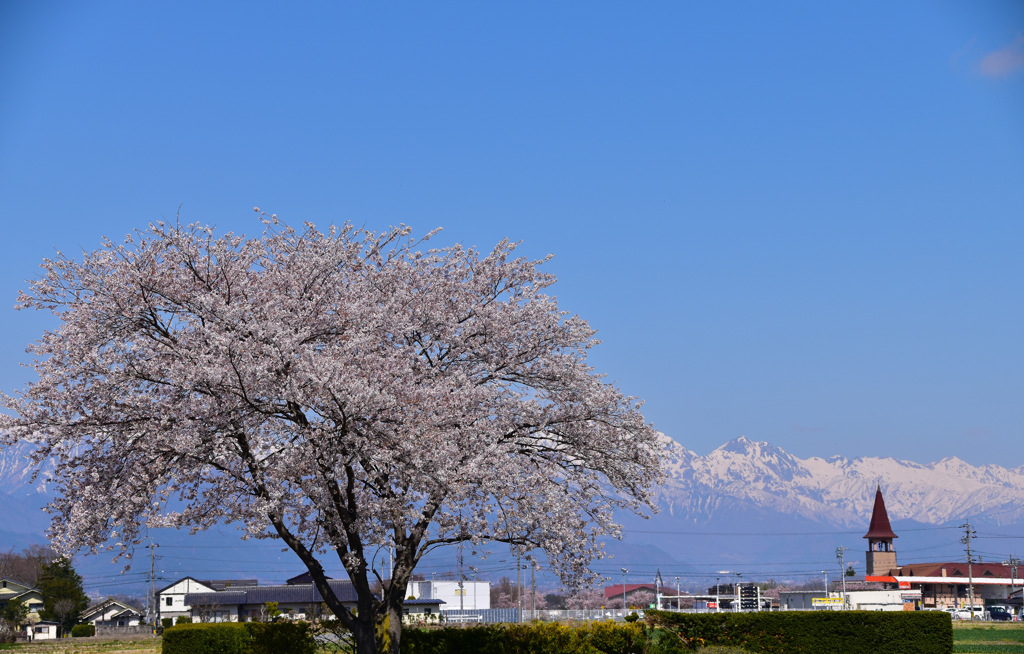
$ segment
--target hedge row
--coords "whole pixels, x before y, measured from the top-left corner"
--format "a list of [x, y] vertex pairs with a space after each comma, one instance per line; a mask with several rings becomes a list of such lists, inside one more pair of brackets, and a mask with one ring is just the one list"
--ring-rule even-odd
[[477, 654], [657, 654], [670, 654], [681, 649], [654, 649], [646, 625], [635, 623], [595, 622], [572, 626], [556, 623], [506, 624], [462, 628], [454, 627], [439, 629], [410, 629], [403, 631], [401, 646], [402, 654], [451, 654], [469, 652]]
[[163, 654], [315, 654], [315, 643], [307, 623], [265, 623], [251, 622], [241, 623], [226, 622], [222, 623], [184, 623], [164, 630], [161, 649]]
[[[573, 626], [555, 623], [510, 624], [438, 629], [408, 629], [403, 632], [401, 647], [402, 654], [457, 654], [467, 652], [479, 654], [676, 654], [710, 645], [730, 646], [770, 654], [952, 654], [952, 624], [948, 614], [941, 612], [876, 612], [854, 611], [690, 614], [648, 610], [644, 623], [593, 622]], [[315, 642], [306, 623], [246, 623], [179, 624], [163, 632], [163, 654], [314, 654]]]
[[691, 614], [648, 610], [645, 618], [649, 624], [663, 628], [675, 634], [680, 643], [692, 649], [705, 645], [736, 646], [747, 650], [771, 654], [902, 654], [950, 654], [953, 650], [952, 622], [948, 614], [941, 612], [884, 612], [848, 611]]

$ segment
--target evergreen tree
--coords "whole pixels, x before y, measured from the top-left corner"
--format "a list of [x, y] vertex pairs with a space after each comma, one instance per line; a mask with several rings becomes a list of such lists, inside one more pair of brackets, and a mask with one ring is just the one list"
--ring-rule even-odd
[[89, 601], [83, 589], [82, 578], [73, 568], [69, 559], [62, 557], [44, 566], [37, 585], [43, 599], [43, 610], [40, 615], [41, 619], [59, 622], [62, 633], [68, 632], [77, 623], [79, 616], [89, 606]]

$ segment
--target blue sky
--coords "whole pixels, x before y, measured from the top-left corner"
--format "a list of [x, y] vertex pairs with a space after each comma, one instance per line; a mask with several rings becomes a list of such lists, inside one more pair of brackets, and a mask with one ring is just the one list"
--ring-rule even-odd
[[177, 3], [8, 1], [0, 5], [0, 198], [4, 231], [0, 263], [0, 388], [9, 391], [27, 384], [24, 346], [51, 325], [47, 316], [13, 311], [16, 292], [56, 248], [72, 254], [174, 214], [236, 232], [259, 233], [253, 205], [297, 224], [350, 221], [376, 229], [404, 222], [420, 233], [442, 225], [441, 242], [489, 247], [505, 236], [520, 241], [529, 256], [551, 254], [561, 306], [588, 319], [604, 339], [592, 362], [629, 393], [646, 399], [646, 415], [660, 429], [702, 455], [738, 435], [771, 442], [799, 456], [893, 456], [926, 462], [954, 455], [976, 464], [1024, 465], [1024, 5], [1018, 2], [706, 3]]

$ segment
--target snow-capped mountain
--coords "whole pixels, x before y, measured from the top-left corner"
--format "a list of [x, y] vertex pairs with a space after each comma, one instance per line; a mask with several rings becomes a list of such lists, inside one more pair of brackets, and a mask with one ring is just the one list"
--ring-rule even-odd
[[876, 487], [881, 485], [890, 519], [939, 524], [968, 517], [984, 517], [996, 524], [1024, 523], [1024, 467], [1009, 469], [994, 465], [972, 466], [954, 457], [926, 464], [881, 457], [846, 458], [840, 457], [800, 459], [770, 444], [739, 437], [702, 457], [664, 436], [666, 480], [656, 493], [660, 504], [671, 516], [696, 523], [707, 521], [723, 510], [736, 511], [738, 507], [759, 512], [797, 516], [821, 523], [847, 527], [867, 526]]
[[50, 479], [48, 471], [42, 471], [34, 481], [32, 476], [33, 470], [29, 463], [30, 446], [24, 443], [19, 443], [10, 447], [0, 449], [0, 494], [7, 495], [13, 495], [17, 494], [26, 495], [36, 492], [46, 492], [46, 482]]

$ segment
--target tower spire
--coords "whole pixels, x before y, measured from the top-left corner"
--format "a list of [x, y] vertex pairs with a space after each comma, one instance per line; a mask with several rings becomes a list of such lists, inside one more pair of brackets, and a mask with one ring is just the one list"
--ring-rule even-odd
[[868, 532], [864, 536], [868, 541], [868, 550], [866, 554], [866, 576], [888, 576], [897, 566], [896, 554], [893, 547], [893, 539], [898, 537], [892, 530], [879, 483], [877, 488]]
[[892, 530], [879, 483], [877, 487], [868, 533], [862, 538], [875, 539], [893, 539], [898, 537]]

